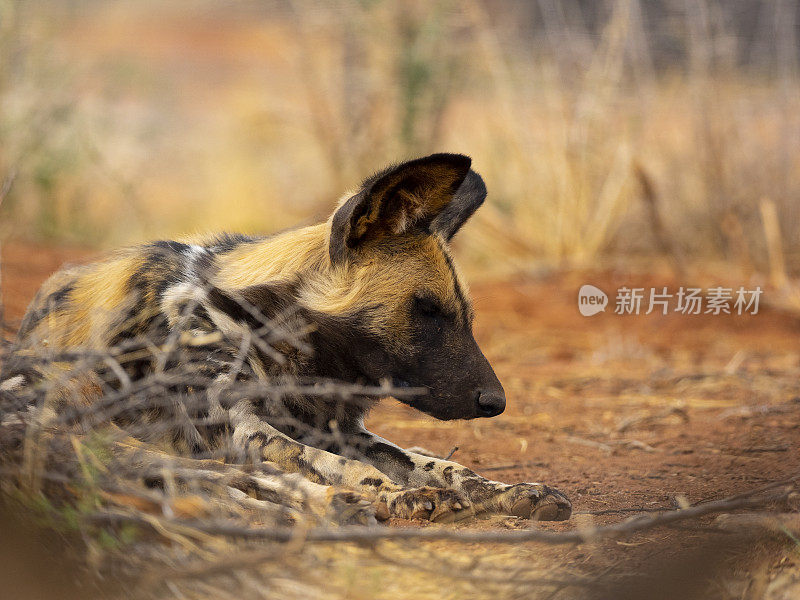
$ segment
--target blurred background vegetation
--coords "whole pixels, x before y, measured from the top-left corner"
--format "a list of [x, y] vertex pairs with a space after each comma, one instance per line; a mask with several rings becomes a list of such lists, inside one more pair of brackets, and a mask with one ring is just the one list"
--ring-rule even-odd
[[651, 259], [664, 255], [767, 272], [770, 246], [777, 244], [790, 272], [800, 272], [800, 48], [800, 9], [796, 0], [538, 0], [358, 0], [329, 2], [194, 0], [154, 1], [0, 0], [0, 198], [0, 236], [104, 247], [206, 230], [267, 232], [327, 217], [339, 195], [372, 171], [403, 158], [444, 150], [470, 154], [490, 189], [490, 200], [459, 240], [459, 253], [470, 268], [531, 269], [546, 266], [596, 266], [623, 259]]

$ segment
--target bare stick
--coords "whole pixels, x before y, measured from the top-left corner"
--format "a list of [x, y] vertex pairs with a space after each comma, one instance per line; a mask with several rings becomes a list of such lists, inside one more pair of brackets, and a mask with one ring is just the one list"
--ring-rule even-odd
[[448, 460], [458, 451], [459, 447], [458, 445], [457, 445], [453, 447], [444, 459], [444, 460]]
[[[4, 179], [0, 188], [0, 208], [2, 206], [3, 201], [11, 190], [14, 181], [16, 177], [16, 169], [4, 178]], [[4, 323], [4, 304], [2, 294], [2, 245], [0, 245], [0, 324]]]
[[770, 280], [773, 286], [779, 290], [787, 287], [788, 282], [788, 278], [786, 274], [778, 214], [774, 202], [768, 198], [762, 198], [760, 202], [760, 210], [768, 252], [770, 273]]
[[660, 251], [672, 261], [675, 273], [680, 280], [686, 280], [686, 266], [682, 255], [670, 238], [664, 225], [659, 206], [659, 196], [651, 177], [640, 163], [636, 162], [633, 167], [642, 191], [642, 195], [653, 232]]
[[[456, 531], [448, 529], [398, 529], [356, 526], [333, 529], [321, 528], [300, 533], [295, 529], [283, 527], [271, 528], [248, 528], [225, 524], [193, 523], [191, 527], [204, 534], [251, 540], [270, 540], [278, 542], [289, 542], [301, 535], [304, 541], [316, 543], [343, 542], [374, 542], [386, 540], [449, 541], [464, 543], [495, 543], [510, 544], [526, 542], [533, 542], [551, 545], [572, 545], [600, 539], [616, 539], [646, 530], [713, 514], [719, 514], [738, 509], [761, 507], [787, 499], [790, 494], [788, 490], [781, 493], [759, 498], [749, 497], [734, 499], [725, 499], [649, 517], [640, 517], [603, 527], [562, 532], [554, 532], [538, 530], [486, 531]], [[112, 512], [100, 512], [90, 516], [91, 522], [100, 523], [152, 525], [139, 516]], [[167, 528], [172, 523], [186, 528], [190, 525], [173, 519], [159, 519]]]

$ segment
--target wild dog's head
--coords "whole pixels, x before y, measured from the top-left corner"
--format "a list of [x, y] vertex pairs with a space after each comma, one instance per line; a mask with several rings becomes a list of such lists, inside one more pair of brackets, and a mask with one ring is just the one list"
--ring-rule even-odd
[[388, 168], [366, 180], [358, 192], [346, 199], [331, 216], [328, 243], [332, 277], [325, 277], [304, 300], [330, 316], [327, 326], [338, 331], [336, 347], [328, 347], [327, 359], [339, 362], [341, 369], [373, 382], [388, 378], [396, 385], [428, 389], [428, 394], [407, 401], [410, 405], [440, 419], [466, 419], [499, 415], [506, 408], [503, 388], [472, 334], [473, 309], [447, 246], [449, 241], [486, 198], [486, 188], [480, 176], [470, 169], [471, 159], [458, 154], [436, 154]]

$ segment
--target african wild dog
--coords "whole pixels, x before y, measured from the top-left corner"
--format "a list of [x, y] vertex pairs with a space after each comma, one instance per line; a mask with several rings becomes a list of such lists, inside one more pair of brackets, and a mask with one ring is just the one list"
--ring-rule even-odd
[[[444, 520], [474, 512], [495, 512], [545, 520], [562, 520], [570, 516], [570, 502], [557, 491], [538, 483], [506, 484], [485, 479], [457, 463], [404, 450], [364, 430], [363, 418], [375, 399], [366, 396], [344, 404], [319, 395], [225, 399], [232, 380], [273, 381], [286, 376], [307, 380], [327, 379], [375, 386], [389, 381], [396, 388], [422, 388], [426, 393], [402, 401], [440, 420], [498, 416], [506, 408], [504, 390], [473, 337], [471, 305], [448, 248], [448, 242], [485, 199], [487, 189], [466, 155], [436, 154], [391, 167], [365, 180], [359, 190], [342, 201], [328, 221], [264, 238], [226, 235], [199, 241], [164, 241], [122, 250], [103, 261], [58, 272], [49, 279], [30, 306], [19, 333], [20, 346], [107, 348], [143, 334], [157, 345], [179, 330], [194, 336], [218, 334], [206, 347], [217, 387], [209, 388], [205, 419], [227, 429], [235, 447], [256, 449], [260, 458], [321, 485], [354, 490], [368, 497], [383, 514]], [[262, 345], [251, 344], [234, 374], [231, 366], [249, 333], [261, 329], [265, 320], [286, 331], [306, 331], [303, 340], [310, 352], [277, 343], [284, 360], [275, 359]], [[200, 449], [208, 442], [197, 429], [192, 443]]]

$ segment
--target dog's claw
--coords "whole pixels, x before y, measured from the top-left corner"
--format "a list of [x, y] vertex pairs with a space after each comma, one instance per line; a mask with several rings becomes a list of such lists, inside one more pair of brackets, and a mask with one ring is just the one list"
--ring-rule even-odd
[[452, 522], [468, 516], [466, 508], [470, 506], [466, 498], [459, 492], [448, 489], [424, 487], [394, 492], [387, 500], [388, 511], [391, 516], [409, 519], [422, 519], [437, 522]]
[[570, 519], [572, 509], [571, 504], [567, 498], [558, 491], [542, 484], [534, 483], [525, 483], [512, 486], [504, 492], [508, 512], [512, 515], [537, 521], [558, 521]]
[[377, 507], [366, 497], [354, 492], [348, 491], [345, 491], [334, 494], [330, 507], [330, 516], [335, 523], [342, 524], [375, 525], [379, 516], [379, 507]]
[[530, 519], [533, 521], [551, 521], [564, 520], [563, 518], [559, 519], [560, 510], [557, 504], [546, 504], [536, 507], [530, 514]]

